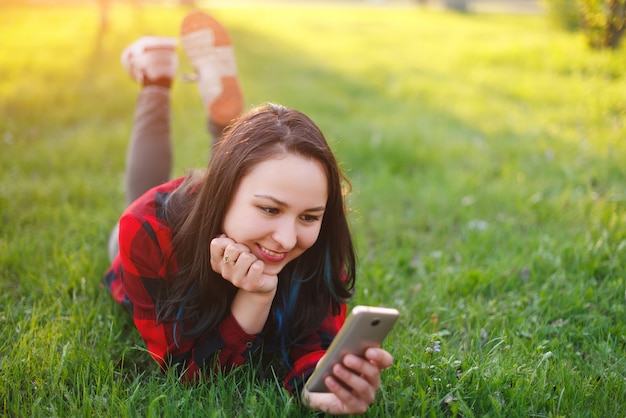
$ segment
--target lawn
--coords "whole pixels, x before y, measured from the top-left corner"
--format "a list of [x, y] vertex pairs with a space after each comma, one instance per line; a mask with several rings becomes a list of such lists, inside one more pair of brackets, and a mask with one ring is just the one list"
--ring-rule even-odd
[[[458, 14], [407, 7], [305, 5], [298, 6], [214, 9], [213, 13], [231, 30], [248, 106], [272, 100], [302, 110], [321, 125], [353, 185], [348, 204], [359, 257], [357, 288], [352, 304], [390, 305], [401, 310], [401, 319], [385, 344], [396, 360], [367, 416], [626, 416], [626, 168], [626, 51], [591, 51], [580, 34], [557, 31], [544, 16]], [[125, 153], [137, 90], [118, 62], [122, 48], [142, 34], [177, 35], [184, 8], [132, 7], [113, 4], [106, 30], [101, 32], [95, 6], [0, 6], [0, 416], [316, 416], [285, 394], [275, 379], [258, 380], [253, 367], [245, 367], [226, 377], [190, 387], [157, 370], [129, 318], [99, 285], [107, 264], [106, 243], [109, 232], [124, 206], [122, 184]], [[205, 164], [210, 150], [196, 85], [176, 81], [172, 94], [176, 156], [174, 176]], [[182, 72], [191, 70], [181, 52]]]

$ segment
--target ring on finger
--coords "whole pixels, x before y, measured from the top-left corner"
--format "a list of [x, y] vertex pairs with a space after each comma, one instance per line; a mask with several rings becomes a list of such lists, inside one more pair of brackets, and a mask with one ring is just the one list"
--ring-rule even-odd
[[228, 264], [230, 263], [229, 256], [228, 254], [224, 254], [223, 258], [223, 262], [224, 264]]

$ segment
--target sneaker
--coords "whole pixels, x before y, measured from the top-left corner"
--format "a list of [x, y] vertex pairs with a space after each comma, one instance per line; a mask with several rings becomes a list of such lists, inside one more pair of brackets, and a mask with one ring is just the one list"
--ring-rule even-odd
[[196, 79], [203, 104], [208, 113], [210, 120], [219, 126], [226, 126], [243, 112], [244, 100], [237, 74], [237, 67], [232, 43], [229, 35], [225, 28], [214, 18], [200, 11], [191, 11], [184, 19], [181, 25], [181, 43], [184, 50], [196, 72]]
[[176, 73], [178, 65], [178, 57], [176, 53], [177, 42], [176, 38], [149, 36], [145, 36], [140, 38], [130, 45], [122, 52], [121, 59], [122, 64], [131, 77], [144, 86], [147, 84], [170, 85]]

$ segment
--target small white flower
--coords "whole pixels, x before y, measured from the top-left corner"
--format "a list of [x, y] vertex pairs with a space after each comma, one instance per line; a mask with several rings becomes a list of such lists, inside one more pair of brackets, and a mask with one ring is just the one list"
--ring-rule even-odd
[[474, 204], [475, 200], [475, 199], [473, 196], [469, 195], [468, 196], [464, 196], [461, 200], [461, 205], [464, 206], [470, 206]]
[[471, 230], [482, 231], [486, 230], [489, 226], [489, 223], [486, 221], [478, 219], [473, 219], [475, 220], [470, 220], [467, 225], [467, 227]]

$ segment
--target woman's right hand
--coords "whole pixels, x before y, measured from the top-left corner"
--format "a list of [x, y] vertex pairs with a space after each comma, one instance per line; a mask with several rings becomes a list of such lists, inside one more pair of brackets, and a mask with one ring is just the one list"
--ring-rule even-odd
[[247, 292], [254, 293], [274, 293], [278, 283], [278, 277], [263, 274], [265, 266], [264, 263], [253, 255], [248, 247], [233, 240], [223, 234], [212, 240], [210, 246], [211, 265], [214, 271], [221, 275], [224, 279], [230, 282], [236, 287]]
[[342, 362], [334, 365], [333, 370], [334, 376], [327, 376], [324, 381], [331, 392], [325, 393], [318, 393], [310, 392], [305, 388], [301, 396], [303, 403], [313, 409], [333, 415], [345, 415], [364, 414], [369, 406], [375, 400], [376, 394], [381, 385], [381, 372], [391, 366], [393, 362], [393, 356], [383, 348], [371, 347], [366, 350], [364, 358], [349, 354], [344, 357]]

